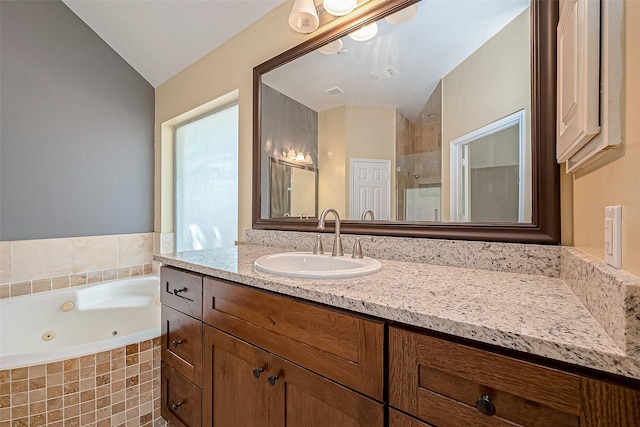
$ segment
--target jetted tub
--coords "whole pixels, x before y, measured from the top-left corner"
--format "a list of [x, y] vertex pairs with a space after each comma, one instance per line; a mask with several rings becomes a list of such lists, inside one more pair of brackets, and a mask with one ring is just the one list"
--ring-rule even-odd
[[4, 299], [0, 300], [0, 370], [46, 363], [98, 352], [158, 337], [160, 333], [161, 316], [159, 290], [159, 276], [141, 276]]

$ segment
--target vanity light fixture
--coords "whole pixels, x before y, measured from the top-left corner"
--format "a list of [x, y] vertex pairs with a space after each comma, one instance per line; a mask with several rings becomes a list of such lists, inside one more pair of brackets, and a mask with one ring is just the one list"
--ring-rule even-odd
[[313, 32], [319, 27], [319, 19], [314, 0], [295, 0], [294, 4], [288, 19], [289, 24], [292, 29], [298, 32], [306, 34]]
[[334, 16], [341, 16], [345, 15], [349, 13], [355, 9], [357, 5], [357, 0], [323, 0], [323, 6], [325, 11]]
[[343, 47], [343, 43], [342, 43], [341, 39], [337, 39], [317, 49], [319, 52], [327, 55], [340, 53]]
[[413, 4], [401, 10], [386, 17], [385, 18], [386, 21], [391, 24], [402, 24], [407, 22], [414, 18], [417, 14], [418, 10], [418, 4]]
[[290, 161], [301, 163], [309, 164], [313, 164], [313, 160], [310, 154], [302, 151], [297, 151], [292, 147], [287, 148], [283, 148], [281, 153], [283, 157]]
[[349, 35], [353, 40], [360, 41], [366, 41], [372, 39], [376, 35], [378, 30], [377, 23], [373, 21], [373, 23], [366, 25], [351, 33]]

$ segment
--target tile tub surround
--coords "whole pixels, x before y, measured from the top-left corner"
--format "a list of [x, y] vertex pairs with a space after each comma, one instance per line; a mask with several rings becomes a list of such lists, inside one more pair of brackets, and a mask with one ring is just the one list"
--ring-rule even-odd
[[40, 292], [145, 274], [152, 273], [153, 233], [132, 234], [67, 238], [0, 242], [0, 298], [4, 298]]
[[563, 247], [561, 254], [561, 279], [571, 288], [574, 293], [611, 337], [616, 344], [628, 354], [640, 358], [640, 278], [621, 270], [616, 269], [588, 254], [578, 249], [570, 247]]
[[[452, 240], [380, 236], [366, 236], [342, 235], [344, 249], [345, 253], [351, 253], [356, 237], [360, 237], [364, 255], [374, 258], [436, 265], [539, 275], [551, 277], [560, 277], [560, 246]], [[299, 251], [312, 251], [317, 233], [252, 229], [245, 232], [247, 244], [268, 246]], [[325, 251], [333, 246], [334, 233], [321, 233]]]
[[160, 337], [103, 352], [41, 365], [0, 371], [0, 426], [47, 426], [51, 427], [74, 426], [93, 426], [100, 427], [165, 425], [160, 413], [161, 396], [160, 369]]
[[284, 252], [279, 248], [250, 245], [154, 256], [155, 260], [168, 265], [332, 306], [528, 353], [580, 366], [633, 378], [640, 379], [640, 358], [629, 356], [619, 348], [562, 280], [544, 276], [461, 268], [381, 259], [384, 268], [374, 275], [348, 279], [322, 280], [290, 278], [256, 272], [253, 267], [253, 261], [264, 254]]

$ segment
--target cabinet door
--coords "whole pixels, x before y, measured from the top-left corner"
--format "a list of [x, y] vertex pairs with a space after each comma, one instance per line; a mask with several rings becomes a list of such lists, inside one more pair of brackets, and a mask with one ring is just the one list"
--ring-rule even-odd
[[384, 427], [384, 409], [383, 405], [374, 401], [325, 378], [271, 354], [269, 376], [271, 386], [269, 427]]
[[268, 405], [269, 393], [271, 388], [267, 380], [268, 373], [268, 354], [261, 350], [247, 343], [211, 327], [205, 326], [204, 336], [203, 379], [203, 425], [219, 427], [254, 427], [267, 425], [268, 419]]

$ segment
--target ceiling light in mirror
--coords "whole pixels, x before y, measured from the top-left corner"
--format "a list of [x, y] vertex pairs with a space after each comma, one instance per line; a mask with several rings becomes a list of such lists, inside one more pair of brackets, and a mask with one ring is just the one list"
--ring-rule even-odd
[[357, 5], [357, 0], [324, 0], [323, 5], [325, 10], [330, 14], [334, 16], [342, 16], [347, 14], [354, 10]]
[[385, 20], [391, 24], [402, 24], [407, 22], [414, 18], [417, 14], [418, 10], [418, 4], [413, 4], [391, 15], [386, 17]]
[[319, 52], [327, 55], [340, 53], [339, 52], [342, 50], [343, 46], [341, 39], [337, 39], [337, 40], [331, 42], [319, 48], [318, 49]]
[[319, 26], [319, 20], [315, 4], [313, 0], [295, 0], [295, 2], [288, 19], [290, 27], [294, 30], [301, 33], [310, 33], [316, 30]]
[[353, 32], [349, 34], [349, 37], [357, 41], [366, 41], [372, 39], [376, 35], [378, 31], [378, 27], [376, 22], [364, 26]]

